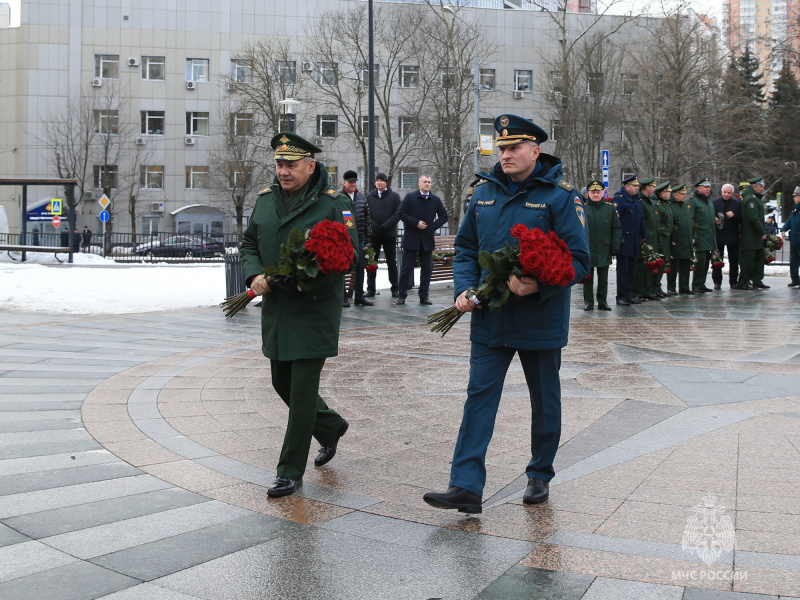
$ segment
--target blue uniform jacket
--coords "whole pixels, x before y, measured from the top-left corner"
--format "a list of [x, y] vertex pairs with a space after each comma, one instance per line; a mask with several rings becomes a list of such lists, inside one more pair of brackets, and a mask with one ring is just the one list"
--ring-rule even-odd
[[641, 240], [647, 240], [648, 234], [644, 220], [643, 208], [637, 198], [629, 196], [623, 186], [615, 195], [612, 202], [616, 208], [621, 223], [621, 236], [618, 254], [623, 256], [634, 257], [638, 256], [640, 252]]
[[[538, 228], [546, 233], [552, 230], [565, 241], [572, 254], [575, 273], [573, 284], [583, 279], [589, 273], [590, 255], [583, 205], [574, 188], [560, 182], [562, 175], [560, 159], [540, 153], [541, 175], [529, 179], [515, 194], [511, 195], [507, 179], [498, 162], [490, 173], [477, 174], [486, 181], [475, 186], [473, 197], [455, 240], [454, 277], [455, 297], [470, 288], [477, 288], [486, 273], [477, 262], [480, 251], [493, 252], [504, 247], [507, 242], [513, 246], [516, 241], [509, 232], [516, 223]], [[486, 307], [471, 312], [471, 340], [493, 347], [506, 347], [518, 349], [557, 349], [567, 345], [570, 307], [570, 287], [552, 286], [541, 284], [539, 293], [519, 298], [514, 297], [499, 311], [491, 311]]]
[[790, 231], [789, 240], [793, 248], [795, 244], [800, 244], [800, 206], [796, 205], [791, 213], [789, 218], [780, 230], [784, 232]]
[[[447, 222], [448, 215], [443, 204], [438, 196], [430, 194], [427, 201], [418, 189], [417, 191], [406, 194], [398, 210], [399, 218], [404, 222], [404, 231], [402, 242], [402, 249], [418, 251], [433, 251], [435, 247], [434, 232]], [[419, 221], [423, 221], [427, 224], [427, 228], [423, 230], [417, 228]]]

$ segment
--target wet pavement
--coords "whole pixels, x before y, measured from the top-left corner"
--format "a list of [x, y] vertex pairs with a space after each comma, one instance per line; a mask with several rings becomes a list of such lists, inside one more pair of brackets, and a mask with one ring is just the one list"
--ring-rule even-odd
[[530, 409], [523, 373], [516, 360], [509, 372], [489, 454], [483, 514], [472, 516], [430, 508], [420, 499], [427, 490], [445, 490], [467, 384], [469, 346], [467, 317], [444, 338], [429, 332], [425, 316], [451, 303], [452, 289], [440, 283], [432, 288], [433, 307], [418, 305], [412, 292], [406, 306], [395, 306], [385, 290], [372, 306], [344, 309], [339, 356], [326, 361], [321, 395], [351, 423], [334, 460], [321, 469], [309, 464], [300, 495], [268, 500], [288, 411], [271, 388], [268, 361], [261, 355], [257, 309], [249, 308], [229, 322], [215, 308], [118, 316], [89, 316], [0, 312], [0, 599], [228, 600], [272, 598], [373, 599], [657, 599], [714, 600], [800, 598], [800, 291], [786, 288], [788, 277], [767, 277], [767, 291], [723, 291], [584, 313], [581, 289], [574, 289], [570, 341], [562, 356], [563, 431], [549, 503], [529, 507], [521, 502], [529, 453]]

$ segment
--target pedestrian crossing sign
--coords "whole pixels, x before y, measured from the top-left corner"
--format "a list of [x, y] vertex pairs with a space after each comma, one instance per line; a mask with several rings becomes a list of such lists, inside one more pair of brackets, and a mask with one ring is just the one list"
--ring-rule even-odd
[[62, 215], [62, 203], [61, 199], [51, 199], [50, 211], [52, 215]]

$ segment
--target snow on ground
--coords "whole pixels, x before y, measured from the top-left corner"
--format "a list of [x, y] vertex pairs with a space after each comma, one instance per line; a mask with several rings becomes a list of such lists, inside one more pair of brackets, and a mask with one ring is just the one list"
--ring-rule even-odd
[[[88, 314], [124, 314], [187, 308], [216, 306], [224, 299], [226, 292], [224, 263], [178, 265], [165, 263], [119, 264], [96, 255], [79, 253], [74, 255], [75, 264], [58, 264], [53, 255], [43, 253], [29, 254], [27, 263], [13, 262], [4, 251], [0, 256], [0, 309], [41, 312]], [[377, 275], [377, 289], [389, 289], [388, 272], [382, 264]]]

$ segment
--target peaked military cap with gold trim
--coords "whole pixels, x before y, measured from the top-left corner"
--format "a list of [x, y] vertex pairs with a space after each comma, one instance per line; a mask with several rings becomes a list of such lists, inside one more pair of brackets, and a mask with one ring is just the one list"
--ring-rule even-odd
[[708, 178], [702, 178], [701, 180], [694, 184], [695, 187], [699, 187], [704, 186], [711, 187], [711, 184]]
[[649, 177], [645, 178], [642, 178], [638, 179], [639, 184], [642, 188], [655, 182], [655, 178]]
[[322, 152], [322, 149], [293, 132], [280, 132], [271, 139], [271, 146], [275, 153], [274, 158], [276, 160], [296, 161], [308, 157], [313, 157], [315, 153]]
[[751, 185], [756, 185], [756, 184], [764, 186], [764, 181], [762, 176], [758, 176], [746, 181]]
[[588, 183], [586, 187], [588, 191], [601, 191], [605, 190], [605, 186], [603, 182], [598, 180], [593, 180]]
[[622, 180], [622, 185], [639, 185], [638, 176], [636, 175], [632, 175]]
[[496, 139], [496, 146], [500, 147], [513, 145], [528, 141], [540, 144], [548, 139], [547, 133], [540, 127], [528, 119], [514, 115], [506, 114], [496, 118], [494, 122], [494, 126], [499, 135]]
[[672, 192], [673, 194], [678, 193], [686, 194], [686, 186], [683, 184], [678, 184], [677, 186], [672, 188]]
[[673, 191], [671, 187], [670, 186], [670, 181], [665, 181], [655, 187], [655, 193], [658, 194], [665, 191], [669, 192]]

